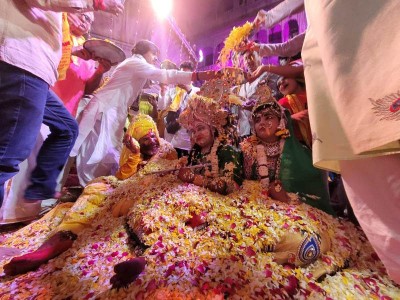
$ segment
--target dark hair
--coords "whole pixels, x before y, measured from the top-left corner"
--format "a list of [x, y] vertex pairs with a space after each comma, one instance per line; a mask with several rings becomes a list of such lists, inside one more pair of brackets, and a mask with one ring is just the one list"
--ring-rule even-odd
[[269, 109], [272, 113], [280, 119], [281, 117], [281, 111], [282, 109], [279, 104], [275, 101], [269, 101], [271, 102], [267, 102], [260, 105], [255, 108], [252, 113], [252, 118], [254, 118], [257, 113], [265, 109]]
[[157, 46], [152, 42], [148, 40], [141, 40], [136, 43], [132, 50], [132, 54], [138, 54], [143, 55], [149, 52], [150, 51], [155, 54], [159, 54], [159, 50]]
[[[301, 88], [306, 89], [306, 86], [305, 81], [303, 77], [296, 77], [291, 79], [294, 79]], [[279, 86], [281, 81], [286, 78], [292, 78], [290, 77], [280, 76], [276, 82], [277, 90], [279, 90]]]
[[178, 70], [178, 68], [175, 63], [167, 59], [165, 59], [165, 60], [161, 62], [161, 64], [160, 68], [163, 69], [173, 69]]
[[180, 64], [179, 68], [182, 69], [187, 69], [191, 71], [194, 71], [195, 69], [194, 64], [190, 61], [184, 61]]

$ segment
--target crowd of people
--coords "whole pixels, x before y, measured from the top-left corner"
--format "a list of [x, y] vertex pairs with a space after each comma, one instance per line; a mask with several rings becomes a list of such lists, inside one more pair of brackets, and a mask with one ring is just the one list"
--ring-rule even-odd
[[[175, 299], [187, 293], [205, 298], [235, 296], [252, 298], [327, 296], [341, 292], [336, 281], [351, 282], [359, 289], [348, 291], [353, 296], [394, 297], [400, 293], [400, 262], [395, 250], [400, 249], [398, 213], [400, 196], [398, 168], [400, 164], [399, 152], [398, 110], [391, 109], [398, 96], [395, 82], [363, 85], [366, 67], [378, 74], [394, 70], [381, 64], [380, 53], [395, 53], [395, 48], [382, 43], [374, 51], [376, 62], [366, 64], [364, 47], [369, 49], [372, 29], [361, 25], [357, 29], [359, 44], [352, 44], [358, 52], [345, 47], [354, 33], [347, 30], [345, 25], [375, 22], [400, 10], [394, 1], [378, 4], [371, 0], [360, 7], [354, 4], [333, 3], [330, 7], [301, 0], [285, 0], [270, 11], [260, 10], [252, 25], [255, 29], [272, 26], [288, 15], [305, 7], [309, 24], [307, 31], [285, 43], [272, 45], [245, 40], [235, 50], [243, 61], [242, 69], [224, 68], [218, 71], [197, 71], [190, 60], [178, 65], [166, 59], [158, 68], [159, 47], [146, 39], [134, 44], [131, 56], [118, 63], [110, 78], [103, 85], [102, 77], [113, 65], [107, 58], [96, 57], [82, 46], [84, 35], [90, 30], [94, 9], [119, 14], [124, 9], [119, 0], [67, 1], [61, 3], [27, 1], [21, 5], [11, 0], [1, 4], [0, 83], [0, 203], [14, 202], [26, 213], [37, 217], [42, 199], [58, 198], [71, 164], [75, 163], [79, 182], [84, 189], [75, 203], [60, 203], [41, 219], [4, 238], [0, 253], [0, 262], [6, 276], [0, 281], [8, 292], [12, 289], [9, 278], [32, 271], [26, 275], [43, 281], [49, 273], [54, 275], [64, 258], [72, 275], [78, 269], [82, 278], [88, 275], [87, 264], [104, 263], [110, 270], [96, 277], [106, 285], [85, 287], [89, 297], [123, 298], [122, 286], [137, 298], [161, 297]], [[284, 65], [263, 65], [261, 58], [269, 55], [293, 56], [301, 51], [302, 59], [290, 60]], [[362, 231], [340, 218], [351, 205]], [[355, 20], [344, 14], [338, 27], [337, 10], [350, 11], [356, 7], [364, 12]], [[20, 237], [36, 229], [35, 225], [44, 227], [31, 244], [19, 242]], [[347, 193], [329, 188], [329, 175], [335, 174]], [[388, 98], [386, 114], [374, 109]], [[72, 252], [88, 248], [90, 259]], [[372, 246], [362, 249], [365, 234]], [[48, 129], [47, 137], [40, 134], [45, 124]], [[243, 80], [232, 80], [232, 74], [239, 74]], [[33, 48], [38, 60], [29, 59]], [[20, 290], [23, 281], [13, 277]], [[339, 194], [344, 205], [335, 205]], [[108, 247], [118, 249], [106, 256]], [[148, 91], [152, 86], [160, 92], [155, 94]], [[174, 278], [184, 278], [180, 286]], [[34, 17], [48, 22], [33, 22]], [[127, 236], [121, 244], [115, 240]]]

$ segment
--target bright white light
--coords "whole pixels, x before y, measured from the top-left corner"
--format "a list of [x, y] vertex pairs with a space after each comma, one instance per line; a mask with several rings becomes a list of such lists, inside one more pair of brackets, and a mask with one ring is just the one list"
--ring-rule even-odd
[[202, 62], [204, 58], [203, 51], [200, 49], [198, 53], [199, 55], [199, 62]]
[[151, 0], [153, 7], [157, 15], [160, 19], [164, 19], [165, 18], [171, 13], [172, 9], [172, 0]]

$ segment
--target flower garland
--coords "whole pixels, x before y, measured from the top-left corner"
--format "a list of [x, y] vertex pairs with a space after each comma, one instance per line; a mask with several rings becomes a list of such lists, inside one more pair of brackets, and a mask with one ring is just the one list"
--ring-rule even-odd
[[[261, 144], [257, 144], [256, 147], [256, 152], [257, 168], [258, 174], [261, 180], [260, 181], [263, 188], [268, 189], [270, 183], [269, 172], [267, 157], [266, 153], [268, 152], [269, 156], [272, 156], [276, 153], [272, 153], [272, 151], [268, 151], [268, 149], [266, 149], [265, 145]], [[278, 154], [279, 156], [277, 160], [275, 171], [275, 180], [279, 179], [281, 161], [284, 143], [284, 139], [279, 140], [279, 152]], [[273, 151], [275, 151], [274, 148]]]
[[210, 173], [206, 172], [205, 175], [205, 176], [209, 177], [213, 177], [213, 178], [217, 177], [219, 173], [217, 172], [219, 171], [218, 164], [218, 160], [217, 151], [220, 144], [219, 140], [217, 139], [215, 140], [210, 152], [207, 156], [207, 161], [208, 159], [211, 163], [211, 169]]
[[227, 38], [225, 39], [224, 46], [220, 53], [219, 60], [221, 62], [222, 66], [226, 66], [228, 61], [230, 57], [231, 51], [235, 50], [252, 32], [253, 28], [253, 24], [249, 22], [246, 22], [245, 24], [239, 27], [234, 27]]

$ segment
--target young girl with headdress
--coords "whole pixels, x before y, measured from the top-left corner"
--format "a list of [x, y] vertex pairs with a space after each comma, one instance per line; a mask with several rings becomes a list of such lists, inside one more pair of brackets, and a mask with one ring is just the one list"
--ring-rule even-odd
[[192, 169], [182, 168], [177, 176], [183, 181], [206, 187], [211, 190], [223, 194], [227, 194], [238, 188], [242, 184], [241, 168], [241, 153], [227, 142], [228, 111], [222, 109], [220, 105], [213, 99], [197, 95], [195, 95], [189, 100], [187, 108], [181, 114], [179, 118], [180, 124], [190, 132], [193, 146], [188, 159], [188, 165], [198, 165], [202, 167]]
[[259, 97], [258, 103], [254, 106], [252, 115], [253, 135], [245, 140], [241, 143], [244, 159], [244, 171], [246, 179], [260, 180], [262, 185], [268, 192], [271, 198], [285, 202], [290, 201], [286, 192], [298, 193], [301, 200], [324, 211], [332, 214], [333, 212], [329, 204], [329, 198], [323, 183], [322, 172], [312, 167], [311, 151], [307, 148], [299, 143], [297, 139], [293, 137], [293, 128], [289, 112], [285, 110], [271, 97]]

